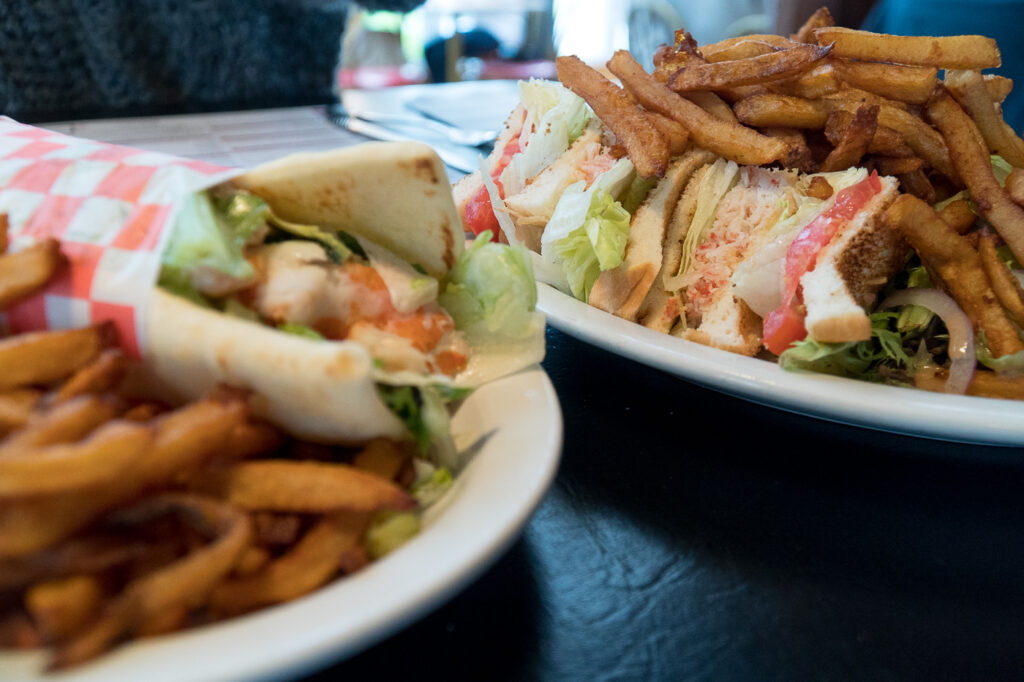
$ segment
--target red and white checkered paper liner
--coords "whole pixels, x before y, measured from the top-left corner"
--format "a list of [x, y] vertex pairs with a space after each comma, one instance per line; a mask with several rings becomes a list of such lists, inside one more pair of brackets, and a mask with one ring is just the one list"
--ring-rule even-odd
[[0, 212], [8, 215], [12, 249], [16, 250], [45, 237], [57, 237], [70, 264], [43, 291], [7, 310], [7, 323], [11, 332], [77, 327], [103, 321], [113, 321], [125, 350], [137, 357], [145, 346], [145, 307], [159, 272], [160, 254], [170, 234], [178, 200], [192, 192], [207, 188], [236, 175], [240, 171], [164, 154], [71, 137], [0, 117]]

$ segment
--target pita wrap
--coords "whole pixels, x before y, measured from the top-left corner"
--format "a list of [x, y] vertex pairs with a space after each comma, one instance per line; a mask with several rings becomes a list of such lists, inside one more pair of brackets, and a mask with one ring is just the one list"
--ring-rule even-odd
[[286, 427], [294, 435], [309, 440], [339, 442], [359, 442], [378, 436], [402, 438], [406, 429], [377, 396], [369, 351], [353, 341], [318, 342], [204, 308], [155, 287], [149, 303], [147, 364], [160, 383], [183, 401], [205, 395], [220, 383], [253, 391], [250, 406], [254, 414]]
[[262, 165], [235, 179], [234, 184], [263, 198], [277, 215], [288, 221], [317, 225], [332, 231], [342, 230], [380, 245], [410, 263], [420, 264], [432, 277], [440, 278], [451, 268], [464, 248], [464, 236], [443, 163], [429, 146], [421, 143], [395, 143], [373, 142], [332, 151], [294, 154]]
[[[407, 428], [380, 399], [377, 384], [419, 385], [454, 382], [447, 375], [382, 371], [367, 348], [355, 342], [307, 338], [207, 308], [155, 287], [148, 307], [146, 361], [152, 369], [152, 379], [182, 399], [198, 398], [220, 383], [252, 391], [252, 412], [303, 438], [316, 441], [359, 442], [378, 436], [408, 438]], [[418, 144], [373, 143], [324, 153], [298, 154], [261, 166], [231, 181], [236, 188], [245, 189], [265, 200], [277, 218], [346, 232], [364, 244], [371, 242], [438, 279], [444, 277], [464, 251], [464, 238], [443, 165], [431, 148]], [[540, 321], [540, 353], [503, 356], [501, 374], [518, 370], [543, 358], [543, 325]], [[471, 351], [470, 364], [462, 374], [495, 379], [497, 369], [488, 365], [489, 374], [478, 369], [488, 357], [476, 358]]]

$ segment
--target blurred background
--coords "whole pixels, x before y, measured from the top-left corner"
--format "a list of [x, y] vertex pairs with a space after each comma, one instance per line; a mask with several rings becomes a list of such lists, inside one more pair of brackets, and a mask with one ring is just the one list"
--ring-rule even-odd
[[700, 44], [751, 33], [792, 33], [817, 7], [828, 5], [839, 25], [860, 27], [872, 6], [871, 2], [823, 2], [819, 0], [628, 0], [429, 0], [411, 13], [357, 11], [349, 14], [337, 83], [340, 88], [370, 89], [405, 84], [554, 76], [554, 56], [573, 54], [592, 64], [603, 64], [616, 49], [628, 49], [649, 68], [656, 47], [673, 41], [674, 30], [685, 27]]

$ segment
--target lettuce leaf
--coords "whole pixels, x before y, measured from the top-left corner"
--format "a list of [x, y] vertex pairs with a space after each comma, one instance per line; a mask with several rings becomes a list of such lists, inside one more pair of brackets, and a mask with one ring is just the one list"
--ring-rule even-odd
[[382, 511], [375, 514], [365, 534], [365, 542], [367, 550], [371, 558], [378, 559], [394, 550], [418, 534], [421, 529], [421, 523], [418, 515], [413, 512]]
[[421, 507], [428, 507], [437, 502], [452, 486], [453, 478], [449, 470], [444, 467], [435, 467], [421, 460], [414, 460], [417, 478], [411, 489], [413, 495]]
[[1016, 374], [1024, 374], [1024, 351], [998, 357], [993, 356], [989, 347], [984, 331], [979, 329], [976, 334], [976, 342], [975, 346], [977, 359], [984, 366], [1001, 373]]
[[177, 273], [168, 275], [169, 287], [196, 268], [206, 268], [240, 279], [252, 276], [254, 270], [244, 255], [244, 246], [269, 217], [269, 209], [262, 200], [250, 201], [246, 196], [218, 201], [219, 206], [215, 205], [208, 192], [197, 192], [186, 196], [182, 201], [169, 241], [161, 257], [162, 265], [166, 268], [176, 269]]
[[636, 173], [629, 159], [620, 159], [613, 167], [598, 177], [588, 190], [581, 181], [566, 189], [542, 235], [541, 253], [544, 260], [561, 268], [572, 294], [581, 300], [588, 300], [590, 291], [600, 272], [618, 266], [622, 261], [628, 236], [631, 216], [616, 198], [626, 191]]
[[719, 158], [710, 168], [703, 177], [697, 189], [697, 199], [695, 212], [684, 237], [682, 254], [677, 272], [665, 272], [666, 289], [675, 290], [680, 288], [679, 278], [686, 274], [691, 267], [696, 250], [712, 227], [719, 202], [736, 183], [739, 176], [739, 166], [734, 162]]
[[450, 417], [447, 406], [448, 401], [436, 387], [428, 385], [420, 386], [403, 385], [399, 386], [377, 383], [378, 394], [387, 407], [403, 422], [411, 434], [421, 457], [429, 457], [440, 466], [456, 469], [458, 455], [451, 434]]
[[514, 155], [499, 178], [507, 197], [517, 194], [526, 186], [527, 180], [534, 177], [566, 151], [573, 141], [581, 135], [592, 116], [592, 112], [584, 100], [557, 82], [537, 79], [519, 82], [520, 98], [526, 110], [523, 135], [520, 139], [522, 151]]
[[857, 342], [827, 343], [809, 337], [794, 344], [779, 357], [779, 363], [786, 371], [806, 371], [873, 381], [887, 381], [890, 377], [878, 373], [878, 367], [884, 363], [897, 368], [911, 369], [912, 361], [904, 349], [904, 341], [899, 332], [891, 328], [890, 323], [898, 317], [898, 313], [891, 311], [879, 311], [870, 315], [872, 339]]
[[444, 280], [438, 302], [452, 315], [457, 329], [464, 332], [468, 341], [476, 348], [490, 344], [515, 344], [535, 335], [543, 326], [543, 317], [535, 312], [537, 293], [531, 261], [527, 250], [521, 246], [510, 246], [493, 242], [490, 231], [485, 231], [468, 246]]
[[622, 262], [629, 231], [630, 214], [604, 190], [598, 190], [592, 196], [584, 223], [565, 237], [553, 244], [553, 253], [562, 263], [572, 294], [583, 302], [589, 300], [590, 291], [602, 271], [616, 267]]
[[283, 323], [276, 328], [280, 331], [313, 340], [322, 341], [327, 339], [324, 336], [314, 329], [308, 326], [294, 323]]
[[285, 221], [273, 213], [268, 213], [269, 222], [276, 228], [291, 235], [316, 242], [322, 246], [331, 260], [336, 263], [343, 262], [353, 255], [353, 251], [339, 233], [332, 232], [316, 225], [307, 225]]

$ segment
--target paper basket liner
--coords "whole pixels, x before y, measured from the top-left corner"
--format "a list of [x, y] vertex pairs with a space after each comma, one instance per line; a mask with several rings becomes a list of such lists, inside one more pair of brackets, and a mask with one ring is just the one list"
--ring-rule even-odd
[[154, 152], [72, 137], [0, 117], [0, 214], [7, 213], [12, 251], [46, 237], [57, 238], [69, 264], [40, 292], [8, 309], [5, 320], [11, 332], [78, 327], [109, 320], [116, 326], [124, 350], [137, 358], [145, 347], [146, 304], [159, 272], [160, 254], [169, 236], [179, 199], [192, 192], [208, 188], [238, 174], [238, 170]]

